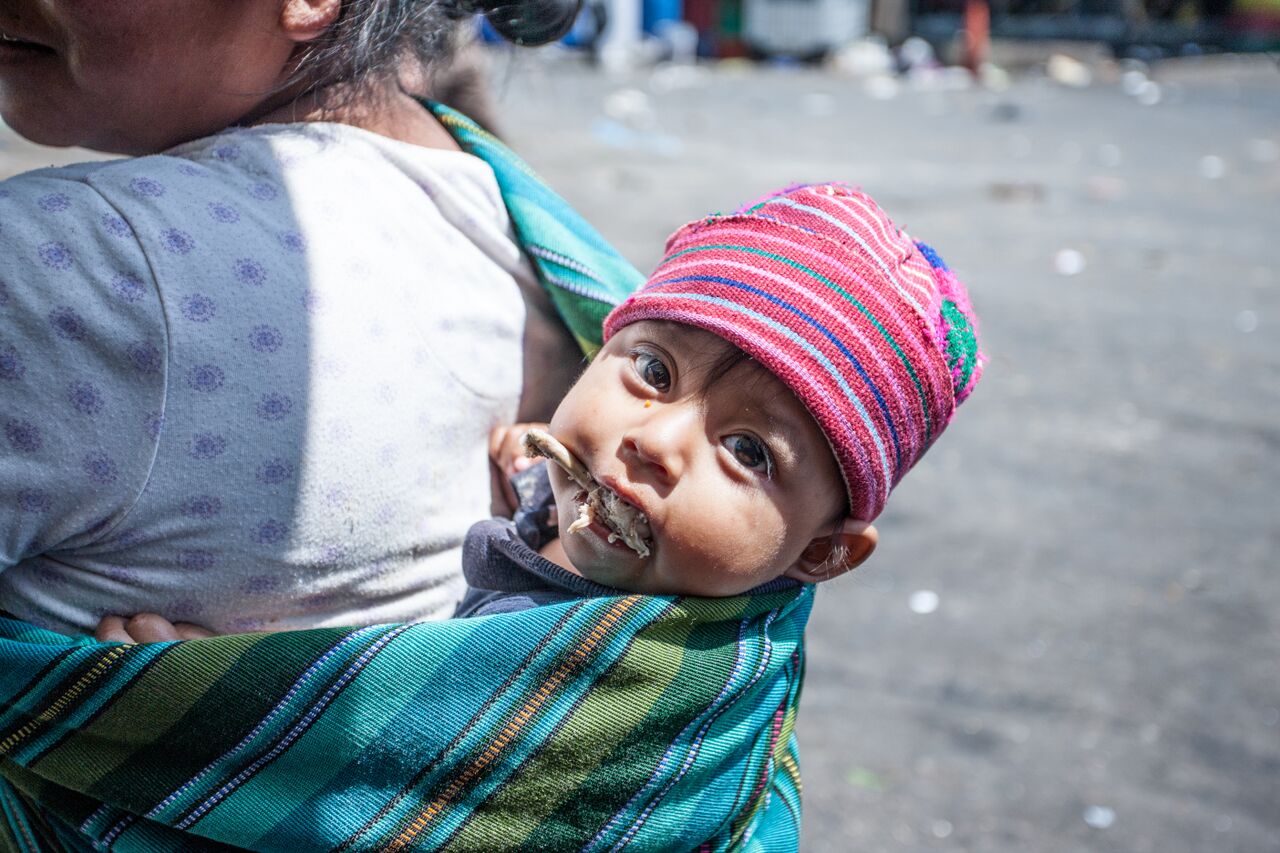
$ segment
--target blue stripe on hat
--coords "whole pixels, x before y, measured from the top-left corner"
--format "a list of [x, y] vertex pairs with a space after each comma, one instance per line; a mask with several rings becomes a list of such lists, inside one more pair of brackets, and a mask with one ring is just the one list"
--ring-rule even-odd
[[943, 260], [932, 247], [920, 241], [916, 241], [915, 246], [928, 261], [933, 268], [948, 272], [949, 268]]

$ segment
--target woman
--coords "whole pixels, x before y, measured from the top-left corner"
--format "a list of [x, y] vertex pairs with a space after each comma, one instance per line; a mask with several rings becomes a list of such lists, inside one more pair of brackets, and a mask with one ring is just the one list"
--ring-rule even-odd
[[[0, 610], [63, 633], [90, 633], [104, 614], [152, 612], [222, 633], [435, 619], [449, 616], [461, 591], [458, 548], [469, 523], [489, 514], [487, 439], [492, 426], [549, 416], [581, 360], [517, 244], [491, 169], [460, 148], [405, 87], [446, 66], [456, 20], [487, 4], [401, 0], [220, 0], [89, 5], [75, 0], [15, 0], [0, 5], [0, 117], [29, 140], [134, 156], [23, 174], [0, 183], [0, 554]], [[505, 6], [494, 22], [516, 41], [554, 39], [572, 20], [577, 2], [559, 2], [523, 14]]]

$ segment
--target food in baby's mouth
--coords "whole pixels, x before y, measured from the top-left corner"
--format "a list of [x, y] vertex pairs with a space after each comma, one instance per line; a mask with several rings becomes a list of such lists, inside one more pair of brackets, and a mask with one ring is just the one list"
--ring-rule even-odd
[[569, 533], [582, 533], [595, 520], [610, 530], [609, 542], [621, 541], [641, 557], [647, 557], [650, 553], [648, 542], [650, 531], [646, 515], [626, 502], [612, 490], [596, 481], [582, 463], [555, 438], [543, 430], [531, 429], [523, 436], [523, 443], [528, 456], [542, 456], [559, 465], [582, 490], [578, 497], [578, 518], [568, 527]]

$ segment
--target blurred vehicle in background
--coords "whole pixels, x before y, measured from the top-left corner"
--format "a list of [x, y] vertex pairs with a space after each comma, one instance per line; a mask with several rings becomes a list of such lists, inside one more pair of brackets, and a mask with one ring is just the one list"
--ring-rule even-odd
[[869, 19], [869, 0], [743, 0], [743, 38], [750, 50], [766, 55], [780, 55], [804, 58], [825, 56], [828, 52], [867, 35]]

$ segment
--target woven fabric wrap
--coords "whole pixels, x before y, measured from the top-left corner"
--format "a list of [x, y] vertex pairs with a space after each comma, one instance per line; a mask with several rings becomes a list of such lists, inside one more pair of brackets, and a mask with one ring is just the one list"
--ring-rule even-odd
[[796, 850], [799, 788], [790, 744], [800, 678], [801, 636], [812, 592], [768, 597], [688, 601], [636, 596], [591, 600], [478, 619], [414, 625], [233, 636], [181, 643], [113, 646], [73, 640], [0, 619], [0, 769], [1, 849], [28, 851], [70, 850], [165, 851], [243, 848], [265, 851], [590, 851]]
[[[0, 617], [0, 851], [424, 851], [786, 851], [799, 849], [799, 782], [793, 730], [803, 667], [803, 633], [812, 601], [812, 587], [761, 596], [712, 600], [633, 596], [593, 599], [471, 620], [221, 637], [177, 643], [119, 646], [56, 634]], [[431, 105], [464, 146], [493, 165], [521, 240], [567, 323], [588, 350], [599, 346], [601, 318], [642, 278], [502, 145], [456, 113]]]
[[931, 248], [908, 237], [866, 194], [839, 183], [787, 188], [731, 215], [715, 215], [685, 226], [668, 240], [666, 256], [646, 285], [605, 319], [605, 339], [623, 326], [644, 319], [676, 321], [703, 328], [728, 340], [768, 368], [793, 390], [826, 435], [844, 476], [853, 516], [870, 522], [881, 513], [890, 491], [936, 440], [980, 377], [984, 361], [977, 344], [977, 322], [964, 287]]

